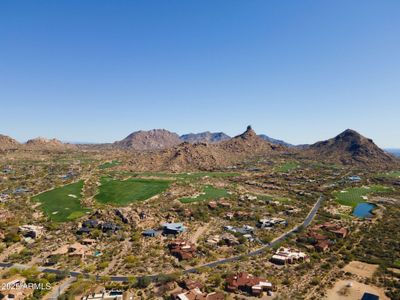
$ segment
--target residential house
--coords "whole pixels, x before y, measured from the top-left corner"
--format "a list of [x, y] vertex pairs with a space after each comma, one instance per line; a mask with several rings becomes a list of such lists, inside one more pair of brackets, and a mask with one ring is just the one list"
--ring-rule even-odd
[[292, 264], [298, 262], [303, 262], [309, 259], [307, 254], [296, 249], [290, 248], [280, 247], [272, 257], [271, 262], [278, 264], [284, 265], [287, 264]]
[[254, 195], [245, 194], [247, 195], [241, 195], [239, 198], [240, 201], [253, 201], [257, 200], [257, 196], [252, 196]]
[[229, 220], [232, 220], [233, 219], [235, 214], [233, 212], [230, 212], [226, 213], [225, 217]]
[[[328, 251], [331, 246], [335, 243], [333, 240], [330, 240], [329, 236], [325, 235], [327, 233], [333, 233], [336, 237], [341, 238], [345, 238], [348, 234], [348, 229], [336, 223], [327, 222], [325, 223], [316, 225], [312, 227], [304, 237], [300, 237], [297, 241], [308, 243], [314, 245], [315, 250], [320, 252], [324, 252]], [[326, 233], [324, 234], [319, 233], [324, 232]]]
[[240, 244], [238, 238], [233, 235], [234, 234], [229, 233], [225, 233], [221, 235], [214, 235], [209, 237], [206, 242], [211, 245], [213, 246], [217, 246], [222, 240], [227, 246], [235, 246]]
[[91, 239], [87, 238], [88, 239], [83, 239], [81, 242], [82, 245], [90, 246], [96, 244], [96, 240], [95, 239]]
[[177, 293], [172, 295], [172, 298], [176, 300], [224, 300], [225, 298], [224, 294], [219, 292], [215, 292], [207, 294], [208, 293], [204, 293], [198, 288], [193, 288], [195, 289], [190, 289], [189, 291], [181, 293]]
[[68, 248], [67, 247], [68, 255], [72, 257], [73, 256], [79, 257], [82, 259], [84, 259], [85, 258], [88, 251], [89, 250], [88, 247], [79, 243], [76, 243], [69, 245]]
[[4, 203], [7, 202], [10, 197], [9, 194], [3, 193], [1, 193], [0, 196], [0, 203]]
[[147, 218], [147, 214], [143, 211], [142, 210], [139, 214], [140, 221], [141, 220], [143, 220]]
[[176, 257], [180, 260], [188, 260], [192, 259], [195, 255], [196, 254], [196, 250], [195, 246], [191, 243], [187, 241], [183, 240], [175, 240], [168, 245], [171, 255], [175, 256]]
[[104, 291], [100, 293], [96, 294], [91, 294], [81, 298], [83, 300], [122, 300], [123, 298], [123, 293], [122, 291], [118, 291], [113, 290], [109, 291]]
[[259, 219], [257, 223], [257, 227], [262, 228], [271, 228], [277, 225], [282, 225], [287, 226], [287, 221], [281, 218], [262, 218], [264, 219]]
[[34, 239], [39, 238], [43, 235], [44, 231], [44, 227], [43, 226], [29, 225], [24, 225], [19, 227], [19, 231], [25, 238], [29, 238]]
[[82, 227], [91, 228], [97, 228], [99, 226], [99, 222], [97, 220], [93, 219], [89, 219], [87, 220], [82, 223]]
[[208, 207], [211, 209], [216, 209], [217, 207], [217, 202], [215, 201], [211, 201], [208, 203]]
[[348, 179], [350, 182], [360, 182], [362, 180], [360, 176], [356, 175], [351, 175], [353, 176], [349, 176]]
[[251, 294], [253, 296], [261, 296], [264, 291], [272, 291], [273, 287], [272, 283], [267, 281], [266, 279], [260, 277], [256, 277], [250, 274], [245, 272], [240, 273], [231, 275], [226, 278], [226, 290], [233, 293], [241, 291]]
[[174, 234], [172, 235], [177, 235], [182, 233], [186, 231], [186, 227], [181, 223], [164, 223], [163, 225], [162, 223], [163, 234], [165, 235]]
[[238, 238], [236, 237], [232, 234], [228, 233], [223, 233], [220, 238], [226, 245], [231, 246], [235, 246], [240, 244]]
[[115, 223], [109, 222], [105, 222], [101, 224], [101, 230], [105, 233], [114, 233], [122, 228], [119, 227], [121, 226], [116, 225]]
[[218, 235], [212, 235], [214, 236], [210, 236], [207, 240], [206, 243], [212, 246], [217, 246], [218, 244], [221, 240], [220, 236]]
[[50, 256], [61, 255], [67, 255], [72, 257], [75, 256], [79, 257], [83, 260], [86, 256], [89, 250], [88, 246], [81, 244], [77, 242], [69, 245], [64, 245], [60, 247], [60, 248], [52, 252]]
[[190, 279], [185, 279], [182, 283], [183, 288], [184, 288], [188, 290], [194, 289], [196, 288], [200, 289], [204, 287], [204, 286], [201, 282], [192, 280]]
[[251, 218], [252, 217], [252, 213], [248, 212], [240, 211], [236, 211], [238, 212], [235, 212], [234, 216], [236, 219], [243, 220], [247, 220]]
[[26, 188], [25, 188], [22, 187], [18, 188], [13, 191], [13, 194], [21, 194], [29, 192], [30, 190]]
[[218, 205], [224, 208], [231, 208], [232, 206], [232, 204], [226, 201], [220, 201], [219, 200]]
[[328, 240], [321, 240], [316, 243], [314, 247], [315, 247], [315, 249], [319, 252], [325, 252], [329, 250], [330, 246], [330, 244]]
[[84, 221], [79, 229], [78, 228], [77, 234], [81, 235], [84, 234], [88, 234], [90, 233], [92, 229], [99, 228], [100, 224], [97, 220], [93, 219], [89, 219]]
[[329, 232], [333, 233], [338, 237], [342, 238], [346, 238], [346, 237], [348, 234], [348, 229], [343, 227], [339, 228], [329, 230]]
[[339, 224], [331, 222], [325, 222], [327, 223], [320, 224], [313, 227], [314, 230], [320, 229], [324, 230], [328, 232], [334, 233], [337, 237], [342, 238], [343, 238], [347, 237], [348, 233], [348, 229]]
[[241, 227], [225, 226], [224, 227], [225, 230], [228, 231], [235, 233], [239, 233], [244, 235], [247, 234], [253, 234], [254, 230], [253, 226], [245, 225]]

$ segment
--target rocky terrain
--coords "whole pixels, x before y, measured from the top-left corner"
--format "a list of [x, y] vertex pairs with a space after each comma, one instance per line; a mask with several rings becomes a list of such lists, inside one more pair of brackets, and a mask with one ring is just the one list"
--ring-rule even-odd
[[16, 149], [17, 148], [20, 146], [20, 143], [14, 139], [8, 136], [0, 134], [0, 150]]
[[259, 156], [278, 155], [286, 150], [284, 147], [270, 144], [259, 137], [249, 125], [247, 130], [242, 134], [228, 140], [216, 144], [200, 143], [191, 144], [186, 142], [169, 149], [162, 151], [155, 151], [147, 153], [138, 153], [132, 154], [130, 165], [132, 169], [143, 170], [166, 170], [173, 171], [196, 170], [210, 170], [218, 168], [227, 167], [252, 157]]
[[399, 164], [398, 159], [381, 149], [370, 139], [365, 137], [353, 130], [348, 129], [333, 138], [325, 141], [318, 142], [307, 147], [302, 152], [302, 156], [311, 157], [317, 160], [324, 161], [346, 165], [351, 165], [370, 168], [390, 169]]
[[230, 138], [226, 134], [206, 132], [197, 134], [190, 134], [179, 137], [178, 134], [162, 129], [156, 129], [148, 131], [138, 131], [131, 134], [124, 139], [111, 144], [81, 145], [66, 144], [56, 139], [34, 138], [22, 145], [10, 137], [0, 134], [0, 150], [14, 149], [31, 150], [82, 150], [110, 151], [116, 150], [126, 154], [131, 158], [129, 165], [131, 170], [168, 170], [172, 171], [195, 170], [209, 170], [228, 167], [256, 157], [268, 158], [273, 157], [289, 157], [306, 159], [365, 168], [393, 169], [400, 165], [399, 159], [379, 148], [372, 140], [361, 135], [355, 131], [349, 129], [331, 139], [310, 145], [304, 145], [295, 147], [282, 141], [273, 139], [263, 135], [257, 135], [250, 125], [243, 134]]
[[181, 141], [178, 134], [169, 131], [164, 129], [154, 129], [147, 131], [137, 131], [132, 133], [122, 140], [114, 143], [114, 146], [118, 148], [140, 150], [149, 150], [164, 149], [172, 147], [177, 145], [181, 143]]
[[60, 140], [53, 138], [54, 139], [49, 139], [41, 137], [31, 139], [27, 141], [24, 145], [24, 148], [30, 150], [65, 150], [72, 149], [70, 150], [77, 149], [76, 145], [61, 142]]

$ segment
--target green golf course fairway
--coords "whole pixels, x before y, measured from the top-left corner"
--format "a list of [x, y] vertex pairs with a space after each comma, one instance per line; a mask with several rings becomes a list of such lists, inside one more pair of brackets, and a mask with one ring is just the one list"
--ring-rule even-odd
[[99, 188], [99, 192], [95, 198], [99, 203], [107, 204], [122, 205], [127, 205], [133, 202], [138, 201], [142, 201], [150, 198], [164, 191], [169, 187], [170, 181], [166, 180], [140, 179], [135, 179], [135, 178], [122, 181], [104, 177], [101, 180], [101, 184]]
[[82, 207], [80, 202], [81, 198], [81, 193], [83, 186], [83, 181], [81, 181], [67, 185], [62, 187], [56, 188], [52, 190], [38, 195], [32, 198], [32, 200], [41, 203], [41, 208], [46, 215], [53, 221], [58, 222], [63, 222], [76, 219], [85, 215], [90, 209]]
[[379, 185], [373, 185], [369, 187], [361, 187], [349, 188], [347, 189], [342, 192], [340, 191], [334, 192], [335, 197], [338, 203], [342, 205], [350, 206], [354, 208], [355, 207], [360, 203], [367, 202], [369, 202], [362, 197], [371, 194], [388, 192], [386, 191], [390, 190], [386, 187]]
[[180, 202], [185, 203], [189, 203], [207, 200], [217, 199], [222, 197], [226, 197], [229, 196], [227, 190], [223, 189], [219, 189], [212, 186], [205, 186], [202, 190], [202, 194], [196, 197], [188, 197], [182, 198], [181, 197]]

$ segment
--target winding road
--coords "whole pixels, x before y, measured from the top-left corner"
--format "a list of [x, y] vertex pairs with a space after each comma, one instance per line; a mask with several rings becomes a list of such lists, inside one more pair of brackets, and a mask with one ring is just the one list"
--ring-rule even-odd
[[[260, 248], [256, 250], [244, 254], [223, 259], [208, 263], [188, 269], [184, 270], [183, 273], [186, 274], [198, 272], [201, 268], [209, 268], [214, 267], [219, 265], [236, 261], [240, 260], [244, 257], [250, 257], [262, 254], [266, 250], [276, 246], [288, 237], [300, 229], [307, 227], [311, 223], [314, 218], [324, 199], [322, 195], [321, 195], [312, 208], [307, 216], [302, 223], [296, 226], [290, 230], [286, 232], [269, 243], [264, 245]], [[98, 279], [102, 276], [72, 271], [68, 271], [48, 268], [42, 267], [37, 267], [38, 271], [46, 273], [50, 273], [59, 274], [66, 273], [73, 277], [77, 277], [81, 276], [88, 277], [92, 277]], [[32, 266], [17, 264], [0, 262], [0, 268], [8, 268], [27, 269]], [[118, 282], [128, 282], [130, 278], [135, 276], [107, 276], [111, 281]], [[146, 276], [155, 281], [160, 275], [160, 274]]]

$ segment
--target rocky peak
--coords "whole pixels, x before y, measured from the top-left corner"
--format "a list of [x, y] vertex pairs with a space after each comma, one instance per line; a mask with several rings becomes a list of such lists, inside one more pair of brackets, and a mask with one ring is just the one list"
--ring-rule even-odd
[[398, 161], [393, 157], [382, 150], [370, 139], [363, 136], [356, 131], [348, 129], [331, 139], [315, 143], [308, 148], [313, 152], [310, 155], [314, 157], [333, 162], [339, 162], [345, 164], [376, 167], [383, 168], [387, 168], [394, 164], [398, 164]]
[[182, 142], [177, 134], [164, 129], [154, 129], [147, 131], [138, 131], [134, 132], [129, 135], [124, 139], [120, 141], [115, 142], [114, 145], [118, 147], [127, 148], [138, 150], [153, 150], [164, 149], [172, 147], [177, 145]]
[[0, 149], [12, 149], [16, 148], [21, 144], [14, 139], [8, 136], [0, 134]]
[[245, 132], [240, 135], [236, 136], [235, 138], [247, 139], [251, 139], [257, 137], [257, 136], [256, 132], [252, 129], [251, 125], [248, 125]]

